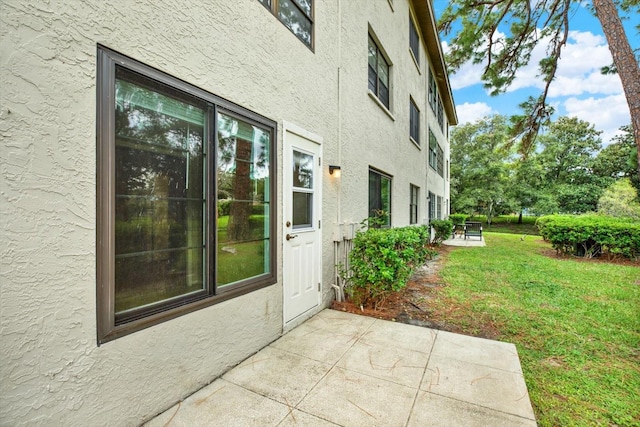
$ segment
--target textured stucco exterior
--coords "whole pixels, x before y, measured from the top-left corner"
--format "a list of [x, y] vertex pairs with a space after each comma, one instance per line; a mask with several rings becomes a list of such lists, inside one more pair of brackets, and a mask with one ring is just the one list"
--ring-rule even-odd
[[[137, 425], [190, 394], [281, 335], [283, 331], [282, 249], [278, 250], [278, 283], [97, 346], [96, 338], [96, 51], [100, 44], [278, 122], [278, 183], [282, 183], [282, 122], [291, 123], [323, 138], [323, 165], [342, 165], [342, 178], [335, 180], [324, 167], [323, 226], [323, 306], [333, 298], [334, 225], [340, 222], [358, 222], [367, 216], [368, 169], [372, 166], [393, 176], [393, 226], [409, 224], [409, 183], [421, 186], [420, 222], [427, 222], [426, 191], [431, 191], [448, 199], [448, 182], [428, 168], [428, 121], [448, 154], [448, 145], [426, 100], [427, 54], [423, 43], [419, 69], [409, 54], [407, 29], [410, 5], [409, 1], [365, 0], [314, 1], [314, 50], [309, 49], [256, 0], [216, 1], [71, 1], [61, 2], [0, 0], [0, 252], [0, 425]], [[391, 118], [367, 92], [367, 31], [374, 31], [393, 61]], [[421, 110], [421, 144], [418, 149], [409, 139], [409, 94]], [[282, 190], [278, 189], [278, 248], [282, 248]]]

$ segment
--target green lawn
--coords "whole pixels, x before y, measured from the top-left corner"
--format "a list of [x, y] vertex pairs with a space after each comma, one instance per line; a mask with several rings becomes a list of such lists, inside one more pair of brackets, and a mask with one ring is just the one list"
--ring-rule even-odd
[[480, 216], [472, 217], [467, 220], [472, 221], [479, 221], [483, 223], [483, 231], [527, 235], [539, 235], [539, 231], [535, 225], [535, 223], [538, 217], [527, 216], [523, 216], [522, 223], [518, 223], [518, 215], [502, 215], [493, 218], [491, 225], [487, 224], [486, 216], [482, 215]]
[[640, 266], [627, 266], [567, 259], [555, 259], [542, 255], [541, 250], [551, 247], [537, 237], [495, 233], [485, 233], [486, 248], [462, 248], [452, 251], [441, 273], [445, 284], [440, 298], [434, 302], [434, 309], [456, 313], [446, 320], [472, 335], [489, 325], [498, 332], [498, 339], [516, 344], [535, 413], [540, 426], [599, 425], [640, 426]]

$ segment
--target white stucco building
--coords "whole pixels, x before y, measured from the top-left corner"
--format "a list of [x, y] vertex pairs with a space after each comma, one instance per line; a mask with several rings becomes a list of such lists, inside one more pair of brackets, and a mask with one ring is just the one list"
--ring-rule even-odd
[[138, 425], [200, 388], [330, 303], [334, 296], [334, 264], [358, 222], [381, 209], [389, 226], [426, 224], [431, 218], [447, 217], [449, 202], [449, 128], [457, 119], [429, 0], [384, 0], [90, 1], [1, 1], [0, 6], [0, 252], [0, 425]]

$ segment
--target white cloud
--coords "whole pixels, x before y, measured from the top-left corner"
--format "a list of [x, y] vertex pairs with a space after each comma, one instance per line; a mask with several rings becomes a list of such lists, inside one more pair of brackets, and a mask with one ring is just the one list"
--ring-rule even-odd
[[481, 102], [472, 103], [466, 102], [456, 106], [459, 124], [471, 123], [486, 116], [488, 116], [496, 113], [488, 104]]
[[565, 115], [578, 117], [580, 119], [592, 123], [597, 130], [603, 131], [601, 137], [604, 145], [608, 145], [613, 136], [620, 133], [619, 128], [630, 123], [630, 116], [625, 97], [623, 94], [619, 94], [598, 98], [591, 97], [584, 99], [580, 99], [573, 97], [566, 99], [562, 104], [566, 113]]

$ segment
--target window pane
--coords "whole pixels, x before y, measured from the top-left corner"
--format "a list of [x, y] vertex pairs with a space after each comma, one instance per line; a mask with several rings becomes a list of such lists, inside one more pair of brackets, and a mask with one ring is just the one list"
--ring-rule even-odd
[[293, 193], [293, 228], [308, 228], [312, 227], [313, 221], [313, 193], [294, 192]]
[[311, 18], [311, 16], [312, 0], [294, 0], [297, 4], [307, 16], [307, 17]]
[[387, 87], [389, 86], [389, 66], [385, 59], [380, 55], [379, 54], [378, 61], [379, 66], [378, 69], [379, 78], [381, 82], [381, 83]]
[[218, 214], [218, 254], [216, 270], [218, 286], [232, 283], [244, 279], [267, 273], [269, 268], [269, 253], [265, 252], [269, 245], [270, 178], [269, 174], [270, 152], [270, 133], [252, 124], [225, 114], [218, 114], [217, 180]]
[[309, 18], [303, 14], [301, 10], [289, 0], [280, 0], [278, 11], [279, 19], [299, 38], [307, 45], [311, 47], [311, 22]]
[[293, 169], [292, 174], [293, 178], [292, 182], [294, 187], [309, 189], [313, 189], [313, 157], [314, 156], [293, 150]]
[[204, 109], [195, 104], [196, 100], [163, 85], [124, 69], [116, 67], [115, 146], [115, 308], [116, 319], [126, 311], [203, 290], [204, 286], [203, 258], [204, 254], [204, 216], [203, 169]]
[[378, 173], [373, 171], [369, 171], [369, 217], [381, 217], [383, 220], [383, 225], [390, 226], [391, 204], [391, 179]]
[[415, 59], [419, 63], [419, 38], [418, 33], [413, 20], [409, 16], [410, 26], [410, 47]]

